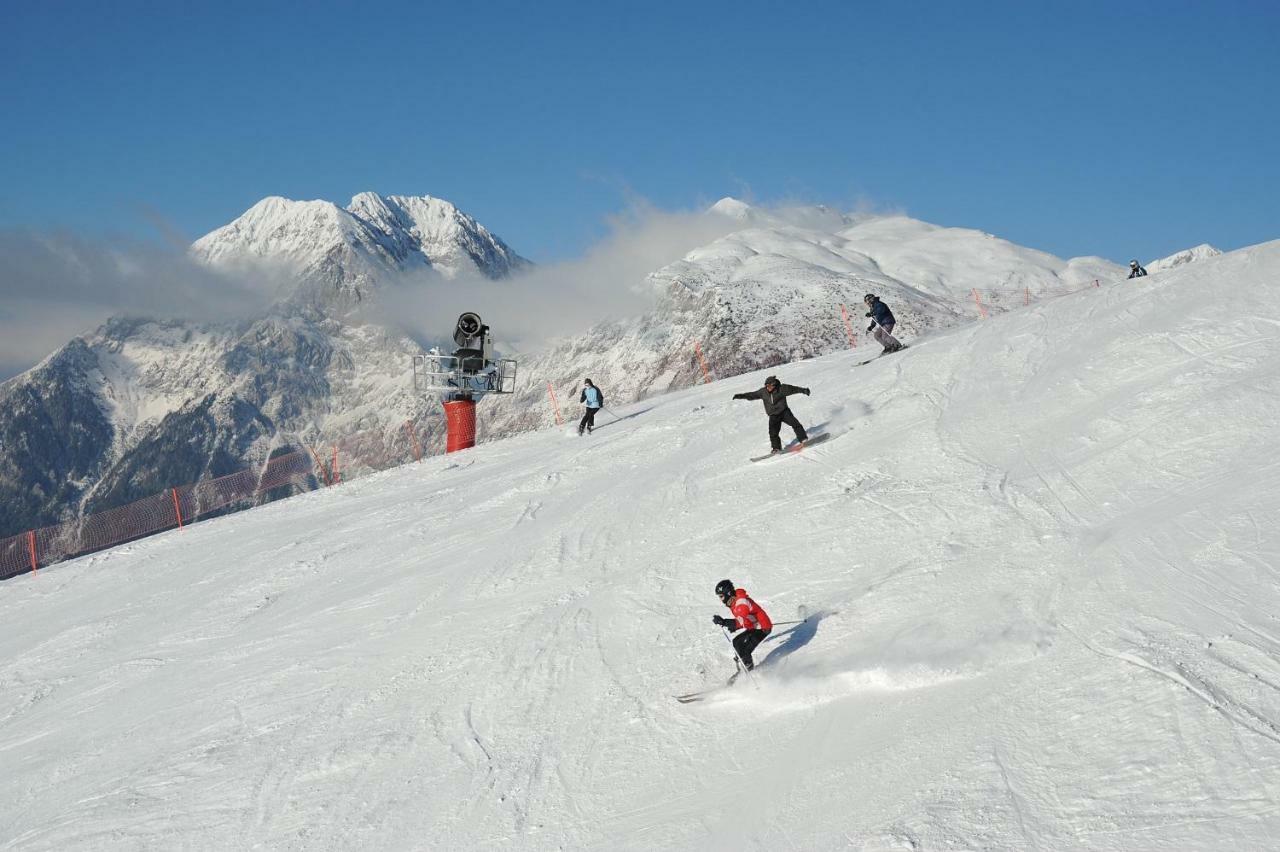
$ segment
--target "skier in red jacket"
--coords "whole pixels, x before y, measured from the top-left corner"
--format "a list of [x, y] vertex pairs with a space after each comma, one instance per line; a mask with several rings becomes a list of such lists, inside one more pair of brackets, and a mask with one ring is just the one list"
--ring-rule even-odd
[[773, 625], [767, 613], [747, 595], [744, 589], [736, 588], [732, 581], [725, 579], [716, 584], [715, 593], [734, 615], [733, 619], [725, 618], [718, 615], [713, 617], [714, 623], [732, 632], [743, 631], [732, 638], [732, 643], [740, 661], [747, 671], [751, 671], [754, 667], [752, 652], [769, 634]]

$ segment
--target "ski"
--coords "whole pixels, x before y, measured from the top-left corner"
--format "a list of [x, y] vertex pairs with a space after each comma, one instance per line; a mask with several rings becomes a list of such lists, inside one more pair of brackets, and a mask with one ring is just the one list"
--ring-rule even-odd
[[[723, 686], [715, 686], [700, 690], [673, 696], [678, 702], [687, 704], [705, 700], [715, 694], [734, 687], [744, 671], [735, 651], [735, 671]], [[795, 631], [809, 620], [811, 613], [808, 605], [802, 604], [797, 607], [797, 620], [773, 622], [775, 626], [788, 625], [788, 629], [772, 634], [765, 638], [764, 642], [783, 637]], [[750, 682], [758, 689], [760, 685], [753, 680], [769, 662], [769, 657], [766, 657], [751, 670]]]
[[682, 703], [688, 703], [703, 700], [710, 695], [724, 690], [733, 687], [743, 670], [739, 667], [735, 673], [729, 677], [726, 683], [722, 686], [711, 687], [707, 689], [675, 696], [676, 700]]
[[714, 694], [724, 691], [733, 687], [737, 678], [741, 671], [732, 675], [725, 685], [712, 687], [707, 689], [675, 696], [676, 700], [682, 703], [690, 703], [704, 700]]
[[831, 437], [829, 433], [821, 433], [810, 437], [803, 443], [794, 442], [785, 447], [779, 452], [751, 458], [751, 462], [757, 462], [798, 452], [808, 447], [822, 442]]

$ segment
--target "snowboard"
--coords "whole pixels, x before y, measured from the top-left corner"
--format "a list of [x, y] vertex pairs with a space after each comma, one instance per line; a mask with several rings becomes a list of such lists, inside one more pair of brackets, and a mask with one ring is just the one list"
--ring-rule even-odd
[[820, 434], [810, 436], [806, 442], [802, 444], [794, 442], [786, 446], [778, 453], [772, 453], [765, 455], [751, 458], [750, 461], [754, 463], [768, 459], [781, 457], [789, 454], [798, 452], [806, 448], [822, 442], [831, 437], [829, 433], [818, 433]]
[[863, 366], [871, 363], [887, 355], [895, 354], [909, 348], [908, 344], [903, 344], [900, 349], [896, 350], [893, 352], [881, 352], [878, 356], [855, 363], [853, 366]]

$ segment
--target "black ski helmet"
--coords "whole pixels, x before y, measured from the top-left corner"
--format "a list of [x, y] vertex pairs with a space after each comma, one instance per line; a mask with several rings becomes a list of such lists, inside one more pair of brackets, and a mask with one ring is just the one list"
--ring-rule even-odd
[[1133, 267], [1137, 267], [1139, 264], [1138, 260], [1135, 259], [1130, 261], [1130, 266]]
[[878, 297], [874, 294], [870, 293], [864, 294], [864, 302], [871, 301], [876, 301]]
[[593, 386], [593, 383], [591, 379], [587, 378], [585, 380], [584, 378], [584, 383], [589, 386]]
[[780, 382], [776, 376], [770, 376], [765, 379], [764, 384], [767, 387], [771, 385], [775, 386], [779, 386]]
[[735, 593], [735, 586], [731, 580], [726, 579], [716, 583], [715, 590], [716, 595], [724, 601], [732, 597]]

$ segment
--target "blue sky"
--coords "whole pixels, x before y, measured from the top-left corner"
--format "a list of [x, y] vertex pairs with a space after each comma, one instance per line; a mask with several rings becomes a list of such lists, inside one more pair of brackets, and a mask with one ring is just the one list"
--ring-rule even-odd
[[190, 239], [224, 223], [267, 194], [342, 201], [359, 191], [436, 195], [456, 202], [536, 261], [576, 256], [603, 233], [605, 217], [638, 197], [662, 208], [687, 209], [729, 194], [761, 201], [810, 200], [848, 208], [867, 202], [942, 224], [974, 227], [1061, 255], [1153, 258], [1204, 240], [1228, 249], [1280, 237], [1280, 4], [1272, 2], [842, 3], [775, 2], [587, 3], [22, 3], [0, 0], [0, 226], [156, 237], [158, 226]]

